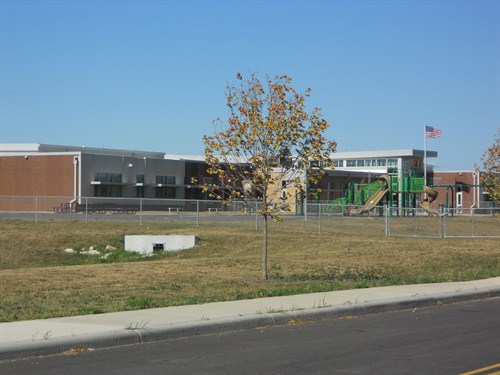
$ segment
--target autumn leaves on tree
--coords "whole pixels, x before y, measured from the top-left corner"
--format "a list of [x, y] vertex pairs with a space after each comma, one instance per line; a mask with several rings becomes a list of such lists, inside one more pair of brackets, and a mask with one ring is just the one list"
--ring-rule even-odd
[[309, 112], [306, 107], [306, 101], [310, 96], [310, 88], [301, 94], [292, 87], [292, 79], [286, 75], [268, 77], [263, 82], [253, 73], [248, 79], [237, 73], [238, 85], [228, 84], [226, 94], [226, 103], [229, 110], [228, 118], [224, 121], [220, 119], [214, 120], [215, 130], [213, 135], [204, 137], [206, 162], [209, 167], [207, 172], [216, 178], [214, 183], [203, 186], [212, 197], [226, 203], [233, 201], [245, 202], [255, 209], [257, 201], [257, 211], [264, 220], [263, 230], [264, 234], [262, 278], [267, 279], [267, 231], [269, 219], [283, 220], [283, 213], [290, 211], [291, 205], [297, 194], [303, 196], [309, 185], [317, 183], [326, 168], [332, 168], [330, 154], [335, 151], [336, 143], [325, 138], [324, 133], [329, 126], [328, 122], [322, 117], [320, 109], [316, 107]]
[[485, 173], [482, 174], [481, 182], [484, 186], [484, 190], [490, 194], [491, 200], [495, 202], [498, 205], [500, 205], [500, 128], [495, 140], [491, 147], [489, 147], [482, 158], [484, 167]]

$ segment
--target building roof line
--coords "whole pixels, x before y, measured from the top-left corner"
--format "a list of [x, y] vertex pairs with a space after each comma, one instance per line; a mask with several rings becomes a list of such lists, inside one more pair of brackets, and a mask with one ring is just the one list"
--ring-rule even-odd
[[[34, 143], [24, 143], [12, 144], [0, 144], [0, 151], [2, 154], [16, 152], [22, 153], [31, 152], [45, 153], [50, 152], [78, 152], [90, 154], [95, 154], [119, 156], [141, 157], [173, 160], [196, 161], [201, 162], [205, 160], [204, 155], [193, 155], [169, 154], [162, 152], [145, 151], [118, 149], [102, 148], [79, 146], [69, 146]], [[424, 156], [424, 150], [412, 149], [401, 149], [397, 150], [363, 151], [345, 152], [336, 152], [331, 154], [332, 160], [349, 159], [374, 158], [422, 157]], [[437, 158], [438, 152], [427, 150], [427, 158]]]

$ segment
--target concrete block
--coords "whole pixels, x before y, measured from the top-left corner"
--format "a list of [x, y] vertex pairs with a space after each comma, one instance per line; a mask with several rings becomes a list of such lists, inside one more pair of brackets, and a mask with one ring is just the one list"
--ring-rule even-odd
[[198, 237], [193, 235], [125, 235], [125, 250], [127, 251], [138, 252], [144, 254], [151, 254], [156, 251], [178, 251], [193, 248], [196, 244], [198, 240]]

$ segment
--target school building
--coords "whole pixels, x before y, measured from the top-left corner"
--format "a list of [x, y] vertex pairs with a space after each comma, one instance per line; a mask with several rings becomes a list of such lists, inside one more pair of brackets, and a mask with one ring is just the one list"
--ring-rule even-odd
[[[33, 197], [55, 197], [41, 200], [37, 205], [37, 210], [49, 212], [60, 206], [72, 207], [80, 203], [83, 197], [93, 198], [93, 202], [106, 202], [106, 198], [126, 198], [136, 202], [138, 198], [161, 200], [209, 200], [209, 196], [198, 185], [216, 183], [215, 178], [207, 173], [203, 156], [171, 155], [159, 152], [38, 144], [0, 144], [0, 211], [24, 211], [33, 209]], [[321, 202], [326, 203], [343, 196], [351, 184], [375, 182], [379, 176], [389, 174], [402, 178], [410, 173], [414, 176], [424, 176], [424, 154], [423, 150], [405, 149], [367, 152], [339, 152], [331, 155], [336, 168], [327, 172], [320, 184], [321, 190], [317, 199]], [[479, 205], [488, 198], [478, 185], [479, 177], [470, 172], [435, 172], [431, 165], [427, 165], [428, 184], [438, 186], [439, 194], [438, 203], [447, 203], [454, 207], [459, 204]], [[436, 158], [437, 152], [427, 150], [427, 159]]]

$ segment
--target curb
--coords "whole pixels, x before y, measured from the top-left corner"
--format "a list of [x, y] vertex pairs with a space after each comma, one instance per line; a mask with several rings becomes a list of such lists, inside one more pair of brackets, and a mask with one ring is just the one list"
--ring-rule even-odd
[[51, 340], [16, 344], [0, 348], [0, 361], [56, 354], [60, 354], [71, 349], [105, 348], [145, 343], [185, 337], [213, 334], [217, 334], [234, 331], [248, 330], [263, 327], [286, 325], [293, 321], [314, 321], [331, 318], [338, 318], [348, 316], [362, 316], [387, 312], [407, 310], [418, 308], [437, 306], [475, 300], [500, 297], [500, 287], [471, 291], [437, 294], [433, 295], [381, 300], [376, 302], [360, 303], [333, 307], [328, 306], [312, 309], [248, 315], [215, 321], [208, 320], [199, 322], [160, 326], [150, 330], [146, 328], [142, 329], [114, 331], [71, 338], [49, 339]]

